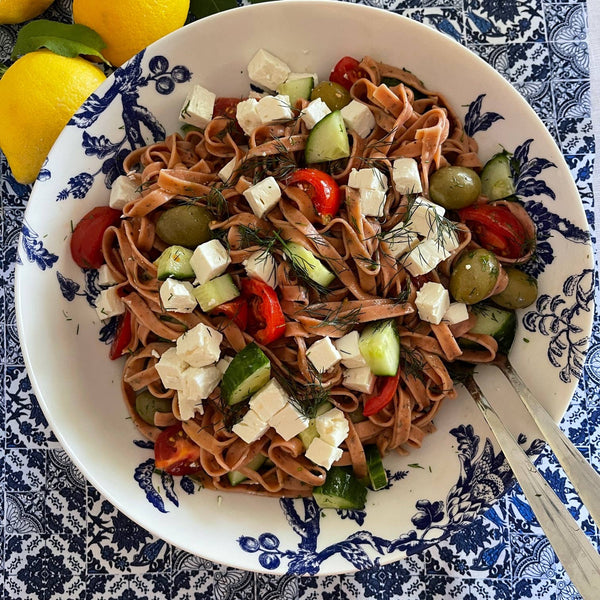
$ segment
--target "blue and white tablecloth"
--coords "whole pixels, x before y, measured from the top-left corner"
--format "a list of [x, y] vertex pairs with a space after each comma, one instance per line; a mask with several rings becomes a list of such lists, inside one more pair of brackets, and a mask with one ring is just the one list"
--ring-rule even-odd
[[[13, 281], [17, 239], [30, 189], [14, 182], [4, 157], [0, 155], [1, 222], [0, 227], [0, 309], [2, 400], [0, 404], [0, 545], [2, 570], [0, 584], [4, 599], [133, 599], [142, 600], [285, 599], [392, 598], [437, 600], [454, 599], [470, 600], [531, 598], [573, 600], [579, 597], [558, 561], [518, 487], [472, 524], [433, 549], [391, 565], [351, 575], [313, 578], [275, 577], [231, 569], [191, 556], [150, 535], [125, 517], [85, 481], [53, 436], [32, 392], [20, 352], [15, 320]], [[454, 37], [486, 60], [525, 96], [549, 129], [564, 154], [578, 186], [596, 245], [592, 173], [595, 151], [590, 88], [589, 45], [600, 50], [600, 21], [589, 40], [586, 0], [567, 2], [549, 0], [375, 0], [362, 2], [406, 15]], [[599, 309], [581, 383], [562, 423], [563, 429], [595, 466], [600, 469], [600, 313]], [[549, 482], [596, 545], [600, 542], [599, 532], [560, 469], [548, 453], [538, 463]], [[8, 61], [16, 36], [16, 28], [0, 26], [0, 61]], [[57, 0], [44, 17], [69, 21], [70, 0]], [[600, 57], [597, 66], [600, 81]]]

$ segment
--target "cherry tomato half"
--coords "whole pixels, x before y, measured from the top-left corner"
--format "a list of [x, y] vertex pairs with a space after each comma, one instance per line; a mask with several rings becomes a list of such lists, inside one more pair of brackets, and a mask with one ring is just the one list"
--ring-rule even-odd
[[459, 217], [470, 229], [476, 242], [484, 248], [493, 252], [498, 256], [513, 259], [519, 258], [525, 254], [531, 241], [527, 236], [525, 229], [521, 223], [505, 205], [475, 204], [458, 211]]
[[247, 301], [249, 310], [247, 331], [255, 338], [258, 343], [265, 345], [270, 343], [281, 337], [285, 330], [285, 318], [275, 290], [264, 282], [256, 279], [241, 279], [242, 295]]
[[329, 77], [330, 81], [340, 84], [349, 91], [356, 80], [366, 77], [365, 71], [359, 67], [359, 61], [354, 58], [349, 56], [345, 56], [335, 65]]
[[132, 336], [131, 319], [131, 313], [127, 310], [120, 318], [112, 344], [110, 349], [109, 356], [112, 361], [122, 356], [125, 350], [129, 344]]
[[289, 185], [295, 185], [304, 191], [311, 199], [318, 214], [328, 220], [335, 216], [339, 209], [341, 201], [341, 196], [338, 184], [329, 174], [314, 168], [306, 168], [297, 170], [293, 173], [289, 181]]
[[156, 441], [154, 446], [155, 458], [155, 465], [157, 469], [165, 471], [172, 475], [180, 476], [194, 473], [200, 470], [200, 447], [195, 444], [187, 435], [183, 430], [181, 423], [178, 423], [169, 427], [161, 432]]
[[237, 106], [242, 99], [241, 98], [225, 97], [216, 98], [213, 110], [213, 118], [222, 117], [232, 120], [231, 135], [236, 142], [242, 143], [245, 139], [245, 135], [237, 119]]
[[391, 402], [397, 390], [399, 383], [399, 372], [393, 376], [381, 376], [377, 378], [376, 386], [376, 391], [366, 399], [364, 404], [363, 415], [368, 417], [377, 413]]
[[121, 212], [106, 206], [100, 206], [94, 208], [85, 215], [76, 226], [71, 237], [70, 245], [72, 257], [76, 264], [83, 268], [93, 268], [98, 269], [105, 262], [102, 253], [102, 240], [105, 230], [118, 222], [121, 216]]
[[224, 315], [236, 323], [241, 330], [246, 330], [248, 322], [248, 303], [246, 299], [241, 297], [239, 297], [231, 301], [220, 304], [211, 311], [211, 314], [220, 315]]

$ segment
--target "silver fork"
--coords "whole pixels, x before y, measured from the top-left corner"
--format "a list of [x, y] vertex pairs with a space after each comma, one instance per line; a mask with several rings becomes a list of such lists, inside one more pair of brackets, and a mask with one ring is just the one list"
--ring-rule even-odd
[[[473, 377], [473, 367], [461, 370], [459, 379], [476, 402], [495, 437], [524, 493], [539, 523], [572, 582], [585, 600], [597, 600], [600, 596], [600, 556], [585, 534], [521, 447], [515, 440], [487, 399]], [[568, 476], [595, 522], [600, 524], [600, 477], [581, 454], [561, 431], [550, 416], [527, 387], [505, 356], [499, 356], [494, 363], [507, 378], [536, 422], [542, 434]]]

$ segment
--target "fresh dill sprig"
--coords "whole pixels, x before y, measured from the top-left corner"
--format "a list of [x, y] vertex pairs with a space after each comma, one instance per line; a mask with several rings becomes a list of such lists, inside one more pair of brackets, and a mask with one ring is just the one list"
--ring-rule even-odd
[[376, 271], [380, 266], [379, 261], [370, 257], [358, 256], [353, 256], [354, 260], [360, 263], [365, 266], [368, 270], [372, 271]]
[[272, 176], [278, 180], [286, 180], [298, 167], [296, 161], [289, 155], [290, 151], [281, 140], [281, 138], [273, 138], [278, 153], [274, 154], [268, 154], [265, 156], [255, 155], [245, 158], [237, 168], [234, 173], [234, 179], [244, 176], [251, 177], [254, 184], [268, 176]]
[[227, 200], [220, 189], [212, 187], [209, 193], [202, 198], [206, 203], [206, 209], [215, 221], [225, 221], [229, 216], [229, 206]]
[[322, 323], [317, 327], [331, 326], [343, 331], [348, 330], [359, 323], [359, 318], [362, 312], [362, 306], [355, 307], [349, 310], [344, 307], [344, 303], [341, 301], [337, 307], [328, 307], [324, 304], [313, 304], [303, 308], [300, 312], [312, 318], [318, 319]]
[[328, 389], [323, 386], [320, 373], [309, 363], [311, 381], [298, 382], [286, 368], [276, 368], [274, 374], [277, 380], [288, 395], [291, 403], [301, 414], [307, 418], [315, 418], [318, 407], [329, 400], [330, 396]]
[[400, 356], [401, 366], [407, 376], [412, 377], [421, 381], [424, 381], [424, 374], [423, 372], [426, 364], [424, 359], [418, 350], [411, 348], [400, 343]]

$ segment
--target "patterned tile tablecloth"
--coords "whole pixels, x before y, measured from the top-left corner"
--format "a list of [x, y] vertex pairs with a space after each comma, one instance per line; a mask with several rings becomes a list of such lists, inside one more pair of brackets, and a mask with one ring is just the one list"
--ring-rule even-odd
[[[535, 598], [573, 600], [579, 597], [564, 572], [518, 487], [464, 530], [421, 555], [387, 566], [346, 576], [302, 578], [292, 576], [274, 577], [230, 569], [184, 553], [149, 534], [125, 517], [87, 483], [58, 444], [33, 395], [20, 352], [15, 320], [13, 280], [18, 235], [30, 188], [15, 183], [3, 156], [1, 160], [0, 301], [2, 400], [0, 404], [1, 565], [0, 588], [5, 599], [97, 599], [198, 600], [240, 598], [283, 599], [351, 598], [462, 599], [466, 600]], [[595, 150], [591, 116], [586, 1], [522, 0], [375, 0], [363, 2], [398, 12], [429, 25], [457, 39], [491, 64], [525, 96], [549, 129], [562, 150], [578, 186], [590, 224], [594, 228], [594, 203], [591, 181]], [[571, 439], [596, 466], [600, 468], [600, 322], [597, 318], [581, 383], [561, 425]], [[596, 545], [600, 542], [599, 532], [551, 455], [543, 454], [540, 465], [549, 482]], [[16, 28], [0, 27], [0, 60], [7, 61], [16, 37]], [[70, 1], [57, 0], [45, 16], [69, 21]]]

